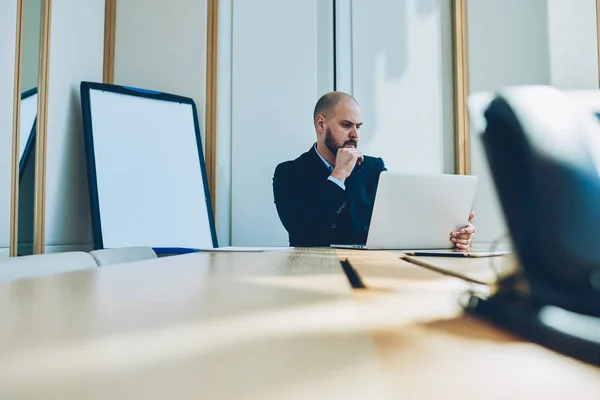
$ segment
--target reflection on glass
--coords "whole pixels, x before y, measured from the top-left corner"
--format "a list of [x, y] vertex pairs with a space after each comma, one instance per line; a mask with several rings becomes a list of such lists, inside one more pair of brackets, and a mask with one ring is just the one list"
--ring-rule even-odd
[[33, 227], [35, 183], [35, 156], [36, 122], [38, 103], [38, 95], [37, 90], [40, 47], [39, 43], [42, 11], [42, 0], [24, 0], [22, 56], [21, 71], [21, 86], [22, 90], [20, 118], [19, 158], [19, 202], [18, 225], [18, 255], [27, 255], [33, 253], [33, 245], [34, 231]]
[[36, 87], [21, 94], [20, 123], [20, 136], [19, 149], [20, 153], [19, 164], [19, 179], [22, 178], [27, 164], [30, 160], [32, 152], [34, 148], [36, 127], [37, 105], [37, 88]]

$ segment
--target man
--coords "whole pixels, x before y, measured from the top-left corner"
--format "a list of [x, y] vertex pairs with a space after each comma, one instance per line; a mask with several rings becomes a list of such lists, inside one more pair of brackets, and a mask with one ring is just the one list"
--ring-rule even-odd
[[[273, 181], [274, 198], [279, 216], [289, 235], [290, 246], [300, 247], [319, 246], [328, 246], [332, 244], [358, 244], [366, 242], [380, 173], [386, 170], [383, 159], [365, 156], [358, 150], [359, 130], [363, 124], [358, 104], [352, 96], [341, 92], [331, 92], [322, 96], [316, 104], [313, 117], [318, 140], [311, 149], [293, 161], [287, 161], [278, 165], [275, 171]], [[468, 225], [459, 231], [450, 233], [450, 237], [458, 249], [468, 250], [475, 229], [470, 222], [475, 214], [471, 213]]]

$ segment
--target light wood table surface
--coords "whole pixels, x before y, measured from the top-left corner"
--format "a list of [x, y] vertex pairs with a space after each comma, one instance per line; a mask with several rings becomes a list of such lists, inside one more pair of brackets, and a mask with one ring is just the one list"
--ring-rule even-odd
[[[578, 361], [517, 337], [469, 314], [464, 313], [460, 305], [467, 291], [486, 292], [485, 288], [404, 261], [399, 258], [400, 252], [345, 250], [338, 250], [339, 259], [348, 261], [360, 276], [367, 289], [355, 291], [355, 296], [360, 303], [367, 304], [363, 320], [368, 323], [381, 360], [399, 398], [434, 399], [600, 399], [600, 368]], [[500, 271], [510, 270], [512, 258], [506, 257], [473, 259], [462, 258], [417, 257], [422, 261], [492, 283], [496, 275], [488, 264], [493, 261]]]
[[348, 281], [333, 250], [298, 250], [291, 252], [193, 254], [105, 267], [0, 285], [0, 399], [281, 399], [394, 398], [368, 330], [362, 325], [360, 306], [353, 297]]
[[[425, 268], [414, 268], [415, 264], [402, 260], [404, 254], [400, 251], [371, 251], [338, 249], [337, 253], [340, 260], [348, 260], [361, 277], [364, 284], [370, 289], [393, 290], [399, 285], [403, 285], [404, 281], [418, 282], [420, 278], [424, 278], [426, 285], [430, 285], [429, 277], [434, 276], [441, 278], [438, 273], [432, 274]], [[498, 273], [504, 273], [511, 270], [514, 260], [511, 254], [506, 256], [477, 258], [459, 257], [409, 257], [410, 259], [454, 273], [458, 273], [484, 283], [493, 284], [496, 280]], [[462, 281], [448, 280], [447, 282], [454, 282], [455, 286], [463, 287]]]
[[[203, 253], [118, 265], [0, 285], [0, 399], [235, 399], [598, 399], [600, 388], [600, 370], [515, 337], [473, 317], [463, 315], [458, 301], [467, 290], [479, 287], [400, 260], [398, 254], [383, 252], [356, 252], [336, 253], [330, 249], [297, 249], [291, 252], [269, 253]], [[337, 258], [347, 259], [368, 288], [352, 291]], [[488, 268], [453, 260], [452, 267], [484, 279]]]

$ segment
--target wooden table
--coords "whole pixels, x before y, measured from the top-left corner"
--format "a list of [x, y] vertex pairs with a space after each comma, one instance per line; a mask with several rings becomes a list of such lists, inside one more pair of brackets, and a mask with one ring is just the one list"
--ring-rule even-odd
[[[476, 285], [417, 266], [400, 259], [401, 252], [368, 252], [356, 251], [338, 251], [339, 258], [348, 261], [361, 277], [368, 289], [354, 292], [359, 302], [368, 304], [363, 320], [369, 326], [385, 370], [394, 386], [394, 393], [400, 398], [437, 399], [448, 398], [469, 399], [600, 399], [600, 369], [559, 354], [533, 343], [521, 339], [463, 312], [460, 301], [467, 291], [487, 291], [480, 285]], [[510, 257], [471, 259], [428, 257], [416, 257], [419, 260], [484, 281], [493, 282], [496, 276], [495, 269], [501, 272], [512, 270], [514, 259]]]
[[[123, 398], [172, 399], [305, 399], [494, 398], [597, 399], [600, 392], [600, 370], [511, 336], [479, 320], [462, 315], [458, 300], [469, 284], [402, 261], [395, 268], [397, 253], [336, 253], [329, 249], [298, 249], [292, 252], [264, 253], [202, 253], [113, 266], [0, 285], [0, 399], [119, 399]], [[337, 259], [345, 256], [369, 288], [352, 291]], [[402, 269], [386, 277], [383, 268]]]
[[392, 398], [371, 338], [361, 322], [359, 308], [333, 250], [316, 250], [274, 253], [234, 253], [194, 254], [113, 266], [0, 285], [0, 398], [5, 399], [238, 399], [377, 398]]
[[[429, 287], [431, 275], [442, 279], [443, 275], [428, 273], [427, 268], [414, 268], [415, 264], [402, 260], [404, 254], [400, 251], [372, 251], [339, 249], [337, 253], [340, 260], [351, 263], [365, 285], [370, 289], [385, 290], [393, 290], [408, 279], [414, 287], [416, 281], [424, 279], [424, 283]], [[446, 257], [408, 257], [409, 259], [419, 261], [424, 266], [429, 265], [452, 273], [456, 273], [487, 284], [493, 284], [501, 274], [508, 273], [514, 269], [515, 260], [512, 255], [496, 257], [472, 258]], [[447, 284], [463, 288], [464, 286], [460, 280], [451, 279], [443, 281]]]

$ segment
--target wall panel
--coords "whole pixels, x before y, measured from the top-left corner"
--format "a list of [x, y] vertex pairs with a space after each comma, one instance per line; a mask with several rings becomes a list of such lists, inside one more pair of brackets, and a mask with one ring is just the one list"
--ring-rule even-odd
[[64, 0], [53, 2], [50, 38], [50, 44], [46, 172], [45, 244], [47, 253], [62, 250], [86, 250], [91, 248], [91, 227], [81, 111], [80, 94], [80, 82], [84, 80], [101, 82], [103, 73], [103, 59], [104, 19], [105, 5], [104, 0]]
[[361, 107], [364, 122], [360, 147], [368, 154], [383, 157], [389, 170], [406, 172], [453, 173], [453, 151], [454, 147], [451, 21], [449, 2], [440, 0], [379, 0], [376, 8], [370, 0], [352, 0], [353, 92]]
[[0, 258], [7, 257], [10, 243], [10, 227], [11, 175], [13, 132], [13, 113], [14, 79], [16, 31], [17, 0], [0, 2], [0, 54], [3, 54], [0, 58]]
[[[231, 239], [233, 245], [288, 245], [287, 234], [280, 222], [273, 202], [272, 181], [273, 173], [277, 164], [283, 161], [295, 158], [310, 148], [316, 139], [312, 118], [313, 108], [320, 95], [333, 88], [333, 84], [320, 74], [330, 75], [333, 67], [333, 54], [317, 44], [322, 40], [332, 40], [332, 32], [319, 28], [319, 12], [331, 12], [329, 8], [322, 10], [323, 4], [330, 3], [320, 0], [298, 0], [294, 1], [264, 0], [253, 1], [233, 0], [231, 123], [231, 142], [232, 226]], [[331, 61], [323, 65], [324, 57]]]

